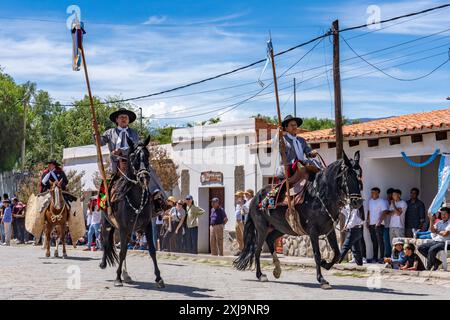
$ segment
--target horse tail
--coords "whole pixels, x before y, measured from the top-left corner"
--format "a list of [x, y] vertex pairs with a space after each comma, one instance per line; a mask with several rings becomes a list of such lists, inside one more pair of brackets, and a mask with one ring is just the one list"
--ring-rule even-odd
[[256, 241], [257, 235], [254, 220], [253, 222], [251, 211], [247, 216], [247, 220], [244, 227], [244, 248], [241, 252], [239, 256], [234, 260], [233, 265], [236, 269], [242, 271], [252, 267], [254, 258], [256, 250]]
[[115, 266], [115, 263], [119, 261], [116, 251], [114, 243], [114, 234], [115, 228], [111, 226], [110, 229], [107, 234], [107, 239], [105, 239], [103, 246], [104, 254], [107, 262], [109, 266]]

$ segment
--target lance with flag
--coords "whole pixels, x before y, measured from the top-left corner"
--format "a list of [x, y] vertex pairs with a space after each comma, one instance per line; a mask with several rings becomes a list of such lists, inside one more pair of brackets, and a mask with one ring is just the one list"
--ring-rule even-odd
[[96, 114], [95, 110], [93, 97], [90, 84], [85, 55], [83, 43], [83, 35], [86, 34], [83, 23], [76, 18], [73, 22], [71, 30], [73, 43], [73, 71], [79, 71], [82, 63], [83, 66], [90, 104], [90, 109], [92, 116], [92, 124], [94, 133], [97, 155], [99, 169], [102, 180], [103, 190], [107, 208], [110, 210], [109, 201], [109, 196], [106, 173], [105, 171], [100, 141], [100, 136]]

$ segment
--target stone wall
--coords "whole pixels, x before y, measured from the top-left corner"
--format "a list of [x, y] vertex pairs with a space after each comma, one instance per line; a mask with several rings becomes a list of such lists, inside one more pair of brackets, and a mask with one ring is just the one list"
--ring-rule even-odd
[[[298, 237], [285, 235], [283, 238], [283, 254], [287, 256], [292, 256], [313, 258], [313, 252], [309, 236], [302, 236]], [[319, 241], [319, 245], [322, 258], [327, 259], [331, 259], [333, 256], [333, 252], [327, 240], [322, 236]], [[338, 242], [339, 244], [339, 232], [335, 232], [337, 233]]]
[[190, 183], [190, 179], [189, 170], [182, 170], [181, 173], [181, 199], [183, 199], [188, 195], [190, 194], [190, 187], [189, 189]]
[[239, 191], [240, 190], [244, 191], [245, 189], [245, 173], [244, 166], [235, 166], [234, 176], [235, 180], [235, 192]]

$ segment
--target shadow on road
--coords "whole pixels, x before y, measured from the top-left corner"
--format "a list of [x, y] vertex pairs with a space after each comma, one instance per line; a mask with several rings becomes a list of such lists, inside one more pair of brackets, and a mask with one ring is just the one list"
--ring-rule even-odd
[[52, 261], [66, 260], [79, 261], [88, 261], [97, 260], [101, 260], [100, 258], [82, 257], [73, 256], [69, 256], [63, 259], [62, 257], [48, 257], [50, 258], [44, 257], [38, 257], [38, 259]]
[[[428, 296], [428, 294], [414, 293], [402, 292], [387, 288], [370, 288], [366, 286], [350, 285], [333, 285], [331, 282], [332, 290], [342, 290], [347, 291], [366, 292], [377, 293], [397, 295], [410, 296]], [[320, 285], [317, 283], [301, 283], [297, 282], [279, 281], [272, 281], [273, 283], [291, 285], [296, 285], [302, 287], [316, 289], [320, 289]], [[243, 281], [255, 282], [259, 282], [259, 280], [247, 279]]]
[[[124, 283], [124, 287], [125, 286], [138, 289], [147, 290], [151, 290], [160, 292], [175, 293], [182, 294], [188, 297], [195, 298], [209, 298], [220, 299], [224, 297], [219, 296], [215, 296], [206, 294], [207, 292], [211, 292], [216, 291], [211, 289], [203, 288], [182, 285], [172, 284], [166, 284], [166, 287], [162, 289], [157, 288], [155, 282], [149, 282], [133, 281], [133, 283], [129, 284]], [[109, 282], [113, 282], [113, 280], [106, 280]]]

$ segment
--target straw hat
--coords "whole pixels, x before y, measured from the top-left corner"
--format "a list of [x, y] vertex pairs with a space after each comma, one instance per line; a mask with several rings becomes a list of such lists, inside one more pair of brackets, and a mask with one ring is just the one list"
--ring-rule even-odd
[[173, 202], [175, 204], [177, 201], [175, 197], [173, 196], [169, 196], [167, 200]]

